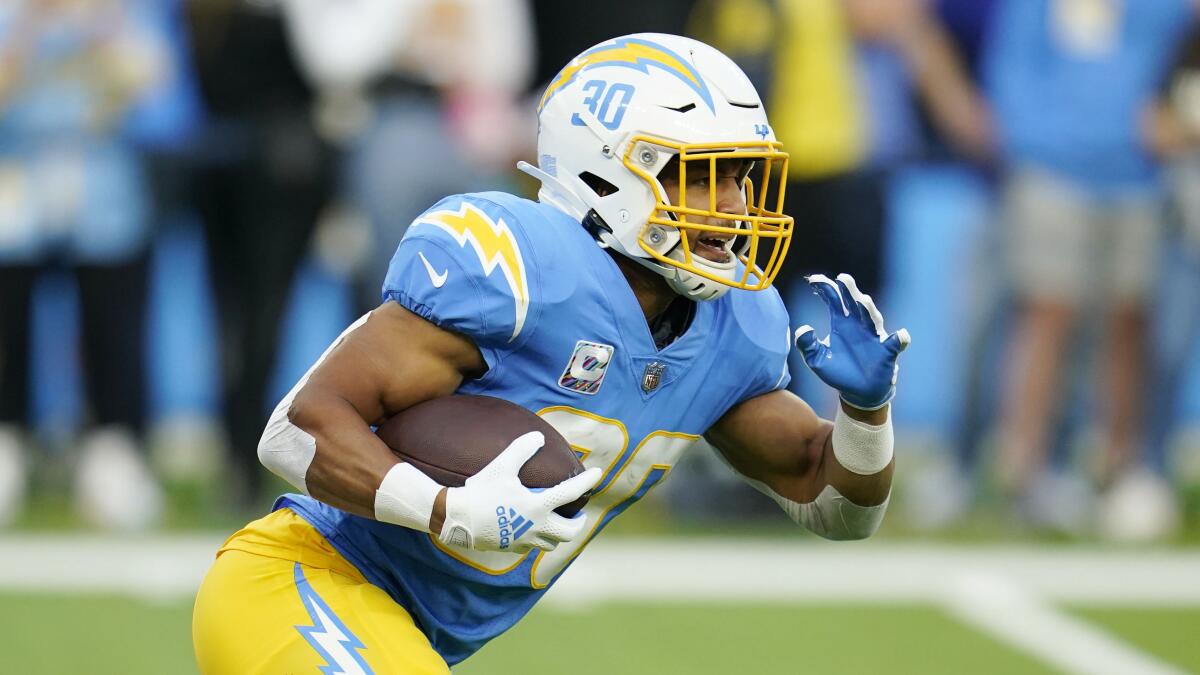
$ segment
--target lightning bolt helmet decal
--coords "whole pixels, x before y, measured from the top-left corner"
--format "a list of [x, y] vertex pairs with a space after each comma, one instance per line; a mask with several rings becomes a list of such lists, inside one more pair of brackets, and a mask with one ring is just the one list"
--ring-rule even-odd
[[695, 92], [712, 112], [716, 110], [712, 95], [704, 79], [688, 60], [665, 47], [648, 40], [637, 38], [624, 38], [594, 48], [578, 56], [564, 67], [545, 90], [538, 107], [539, 114], [554, 94], [573, 81], [581, 72], [599, 66], [620, 66], [633, 68], [647, 74], [649, 66], [659, 68], [678, 78]]

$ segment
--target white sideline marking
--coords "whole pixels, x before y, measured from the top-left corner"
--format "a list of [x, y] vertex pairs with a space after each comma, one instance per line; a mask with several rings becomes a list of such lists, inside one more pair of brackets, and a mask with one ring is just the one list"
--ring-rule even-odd
[[[868, 542], [832, 543], [808, 538], [767, 542], [715, 539], [678, 541], [612, 540], [596, 542], [546, 596], [546, 602], [560, 609], [584, 608], [598, 602], [667, 600], [680, 602], [697, 601], [933, 603], [1008, 645], [1067, 672], [1103, 675], [1173, 675], [1182, 672], [1049, 605], [1053, 603], [1148, 606], [1200, 606], [1200, 550], [1123, 550], [998, 546], [935, 546]], [[192, 596], [224, 537], [214, 536], [136, 538], [66, 535], [23, 535], [0, 538], [0, 591], [118, 593], [159, 600], [182, 600]]]
[[956, 590], [948, 595], [945, 605], [952, 615], [969, 625], [1039, 660], [1053, 665], [1065, 672], [1086, 675], [1185, 675], [1183, 671], [1121, 641], [1092, 625], [1057, 610], [1004, 578], [989, 574], [966, 574], [953, 579], [952, 587]]
[[224, 540], [224, 536], [130, 537], [75, 535], [19, 535], [0, 538], [0, 589], [28, 592], [79, 592], [124, 594], [150, 598], [184, 598], [193, 594], [214, 558], [214, 554]]
[[[966, 573], [992, 573], [1037, 596], [1051, 601], [1084, 604], [1156, 606], [1200, 606], [1200, 548], [1133, 551], [1075, 547], [961, 546], [854, 542], [832, 543], [808, 538], [767, 542], [710, 538], [679, 541], [615, 539], [594, 542], [545, 597], [550, 602], [569, 603], [615, 600], [641, 600], [858, 601], [880, 603], [937, 601], [946, 597], [951, 581]], [[225, 535], [126, 537], [94, 535], [5, 535], [0, 538], [0, 590], [75, 591], [192, 595]]]

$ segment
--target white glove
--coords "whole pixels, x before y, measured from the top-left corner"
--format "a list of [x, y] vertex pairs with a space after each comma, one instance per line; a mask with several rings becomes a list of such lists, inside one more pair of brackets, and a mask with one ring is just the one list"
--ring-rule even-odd
[[586, 517], [581, 513], [569, 519], [553, 512], [555, 508], [573, 502], [598, 483], [602, 475], [601, 469], [594, 467], [551, 488], [531, 489], [524, 486], [518, 478], [519, 469], [544, 445], [543, 433], [534, 431], [520, 436], [478, 473], [466, 480], [463, 487], [448, 489], [446, 497], [446, 518], [438, 539], [447, 545], [484, 551], [500, 551], [524, 553], [534, 548], [553, 550], [559, 543], [572, 540], [581, 534], [586, 523]]

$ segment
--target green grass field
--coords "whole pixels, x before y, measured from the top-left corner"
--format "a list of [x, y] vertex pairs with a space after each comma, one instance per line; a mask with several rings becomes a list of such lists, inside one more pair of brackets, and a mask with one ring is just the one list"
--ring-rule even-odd
[[[961, 623], [934, 607], [924, 605], [680, 603], [604, 604], [582, 609], [540, 606], [512, 631], [490, 644], [454, 672], [469, 675], [521, 673], [564, 673], [586, 675], [813, 673], [826, 674], [1033, 674], [1057, 671]], [[4, 673], [122, 675], [195, 673], [190, 644], [190, 601], [149, 602], [121, 597], [0, 593], [0, 622], [8, 627], [0, 633], [0, 653], [4, 654]], [[1071, 611], [1184, 672], [1200, 672], [1200, 609], [1089, 608]]]
[[[671, 604], [639, 605], [621, 603], [577, 613], [541, 609], [455, 671], [469, 675], [527, 672], [568, 673], [583, 675], [674, 673], [814, 673], [829, 674], [892, 673], [1050, 673], [1045, 667], [965, 627], [935, 609], [918, 606], [827, 605]], [[546, 653], [546, 669], [529, 668], [530, 653]], [[870, 649], [856, 643], [856, 636], [872, 636]]]
[[[1039, 619], [1039, 607], [1098, 633], [1106, 641], [1145, 657], [1153, 667], [1108, 673], [1200, 674], [1200, 564], [1196, 523], [1172, 546], [1135, 550], [1012, 534], [982, 518], [940, 542], [916, 540], [887, 530], [874, 544], [832, 544], [801, 533], [782, 519], [724, 529], [665, 518], [650, 505], [614, 526], [528, 617], [453, 671], [458, 675], [559, 674], [575, 675], [722, 674], [1030, 674], [1064, 672], [1044, 646], [1025, 644], [962, 608], [976, 606], [978, 616], [1005, 614], [1010, 591], [1035, 599], [1034, 607], [1016, 605], [1017, 622]], [[214, 524], [213, 510], [179, 509], [195, 517], [172, 521], [175, 532], [143, 538], [99, 537], [81, 531], [60, 499], [31, 512], [20, 528], [0, 540], [0, 674], [185, 675], [196, 672], [190, 638], [191, 592], [220, 541], [245, 518]], [[858, 593], [856, 583], [872, 574], [886, 581], [870, 592]], [[985, 572], [980, 597], [960, 586]]]

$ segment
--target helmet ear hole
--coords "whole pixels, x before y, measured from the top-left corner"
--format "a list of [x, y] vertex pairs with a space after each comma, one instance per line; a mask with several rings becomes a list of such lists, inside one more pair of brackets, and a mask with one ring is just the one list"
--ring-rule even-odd
[[619, 191], [618, 187], [612, 183], [590, 172], [585, 172], [579, 173], [579, 178], [599, 197], [604, 197], [615, 193]]

